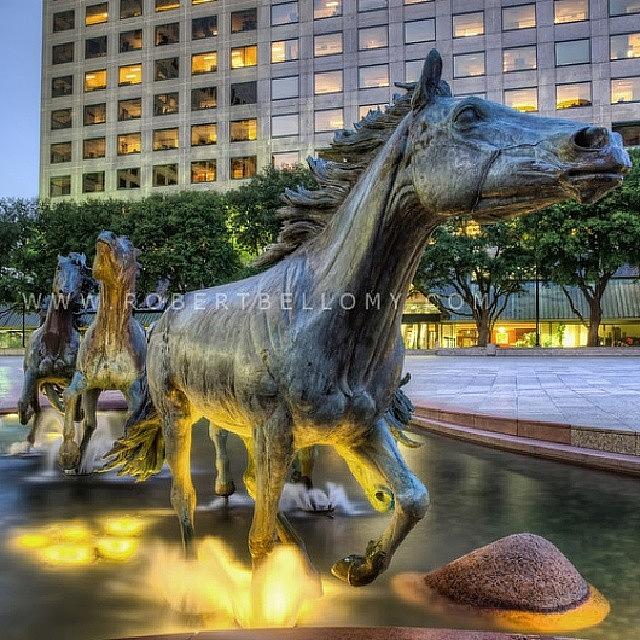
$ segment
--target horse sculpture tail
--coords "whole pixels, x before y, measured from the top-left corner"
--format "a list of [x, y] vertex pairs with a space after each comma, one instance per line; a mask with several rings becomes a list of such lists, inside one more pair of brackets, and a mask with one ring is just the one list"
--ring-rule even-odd
[[106, 471], [118, 469], [118, 476], [130, 475], [138, 481], [143, 481], [161, 470], [165, 459], [165, 451], [164, 440], [159, 416], [152, 401], [145, 374], [142, 381], [141, 392], [141, 401], [125, 423], [124, 434], [121, 438], [117, 439], [110, 451], [105, 456], [106, 462], [100, 471]]
[[401, 381], [394, 394], [391, 406], [385, 414], [384, 418], [388, 425], [394, 438], [398, 443], [411, 448], [420, 448], [424, 443], [411, 439], [407, 434], [406, 429], [410, 424], [415, 408], [411, 401], [402, 390], [402, 387], [408, 383], [412, 376], [408, 373]]

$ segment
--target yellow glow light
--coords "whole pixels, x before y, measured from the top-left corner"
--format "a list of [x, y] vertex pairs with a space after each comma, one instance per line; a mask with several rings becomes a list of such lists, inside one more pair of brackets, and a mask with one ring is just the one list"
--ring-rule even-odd
[[114, 517], [108, 518], [102, 521], [102, 526], [106, 534], [118, 537], [138, 537], [142, 535], [144, 527], [144, 523], [142, 519], [135, 517], [124, 516], [122, 517]]
[[31, 532], [27, 532], [20, 534], [14, 538], [14, 542], [15, 546], [26, 550], [43, 548], [50, 543], [50, 537], [46, 534], [35, 531]]
[[62, 523], [52, 526], [52, 532], [63, 541], [74, 543], [86, 542], [90, 540], [92, 536], [92, 532], [87, 525], [81, 522], [72, 522], [68, 523]]
[[45, 563], [59, 566], [70, 567], [74, 567], [87, 565], [93, 562], [95, 558], [94, 548], [89, 545], [66, 543], [60, 543], [44, 548], [41, 552], [41, 558]]
[[128, 538], [118, 538], [100, 537], [96, 543], [96, 551], [99, 557], [109, 560], [116, 561], [125, 561], [130, 559], [136, 554], [139, 544], [137, 540]]

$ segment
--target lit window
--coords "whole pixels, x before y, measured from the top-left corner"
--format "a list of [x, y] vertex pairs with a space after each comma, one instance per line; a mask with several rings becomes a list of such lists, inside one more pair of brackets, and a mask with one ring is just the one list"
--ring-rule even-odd
[[105, 171], [82, 174], [82, 193], [91, 193], [104, 192], [105, 188]]
[[74, 10], [67, 10], [69, 11], [58, 12], [53, 14], [53, 23], [52, 28], [54, 33], [62, 31], [74, 29], [75, 27], [75, 14]]
[[253, 141], [257, 139], [257, 119], [252, 118], [235, 121], [231, 121], [229, 124], [229, 130], [230, 142]]
[[299, 151], [289, 151], [287, 152], [281, 152], [272, 154], [272, 166], [276, 169], [282, 170], [287, 169], [292, 169], [300, 164]]
[[155, 0], [155, 8], [156, 12], [168, 11], [180, 8], [180, 0]]
[[198, 88], [192, 89], [191, 98], [192, 96], [192, 110], [195, 111], [216, 108], [217, 106], [217, 87], [204, 87], [202, 88]]
[[107, 56], [107, 35], [99, 36], [85, 39], [85, 59], [91, 59]]
[[69, 75], [69, 76], [56, 77], [52, 78], [51, 94], [53, 98], [67, 96], [73, 94], [73, 76]]
[[155, 68], [154, 79], [157, 81], [162, 81], [170, 79], [174, 79], [179, 77], [179, 58], [177, 57], [155, 60]]
[[368, 88], [389, 87], [389, 69], [388, 64], [381, 64], [379, 65], [374, 65], [359, 67], [358, 73], [359, 81], [359, 88], [363, 89]]
[[141, 16], [143, 13], [143, 0], [120, 0], [120, 18], [125, 19], [137, 17]]
[[406, 5], [410, 5], [422, 3], [429, 1], [431, 0], [404, 0], [403, 4]]
[[298, 39], [291, 39], [289, 40], [275, 41], [271, 43], [271, 63], [278, 63], [297, 60], [298, 59], [299, 43]]
[[121, 134], [117, 136], [117, 155], [122, 156], [136, 154], [141, 152], [141, 133], [137, 133]]
[[314, 56], [317, 57], [339, 54], [343, 52], [343, 36], [342, 32], [333, 33], [314, 36]]
[[71, 191], [71, 176], [67, 175], [68, 176], [55, 176], [50, 179], [50, 197], [58, 197], [70, 195]]
[[86, 7], [85, 22], [86, 26], [90, 26], [105, 23], [108, 21], [108, 2], [103, 2], [103, 3], [92, 5]]
[[199, 75], [217, 71], [217, 52], [211, 51], [192, 55], [191, 62], [191, 69], [192, 75]]
[[529, 88], [506, 89], [504, 92], [504, 101], [505, 105], [519, 111], [530, 112], [537, 111], [538, 106], [537, 105], [538, 99], [537, 92], [537, 88], [533, 87], [527, 87]]
[[231, 68], [236, 69], [255, 66], [257, 65], [257, 45], [247, 45], [249, 46], [233, 47], [231, 50]]
[[257, 81], [248, 81], [246, 82], [232, 83], [230, 89], [230, 104], [234, 106], [252, 104], [257, 104]]
[[106, 121], [106, 103], [99, 103], [101, 104], [85, 105], [83, 113], [83, 122], [84, 126], [88, 126], [100, 124], [104, 124]]
[[204, 146], [215, 145], [217, 142], [217, 125], [214, 123], [209, 123], [207, 124], [203, 124], [193, 125], [191, 128], [191, 146]]
[[130, 65], [120, 66], [118, 73], [118, 86], [128, 86], [140, 84], [142, 81], [142, 64], [134, 64]]
[[218, 35], [217, 16], [213, 15], [214, 16], [206, 16], [192, 19], [192, 39], [195, 40], [205, 39], [210, 37], [214, 37]]
[[191, 163], [191, 183], [200, 183], [215, 182], [217, 177], [216, 173], [216, 160], [203, 160], [199, 161], [195, 161]]
[[271, 100], [293, 98], [297, 98], [299, 95], [299, 76], [288, 76], [284, 77], [271, 79]]
[[143, 45], [142, 34], [142, 30], [139, 29], [129, 31], [120, 33], [119, 38], [119, 49], [121, 53], [139, 50], [141, 50]]
[[609, 15], [612, 16], [626, 15], [640, 13], [640, 0], [609, 0]]
[[358, 29], [358, 45], [360, 50], [383, 48], [388, 46], [388, 25], [382, 25], [365, 28]]
[[179, 93], [177, 92], [158, 94], [154, 96], [154, 116], [164, 116], [179, 113]]
[[71, 128], [72, 124], [72, 111], [69, 107], [65, 109], [51, 111], [51, 130], [57, 130]]
[[384, 8], [388, 6], [387, 0], [358, 0], [358, 11], [362, 12], [367, 11]]
[[178, 43], [180, 39], [180, 27], [179, 23], [168, 23], [170, 24], [157, 25], [155, 28], [155, 46], [161, 46]]
[[343, 109], [339, 108], [340, 109], [332, 109], [315, 111], [314, 116], [314, 129], [316, 133], [320, 133], [344, 129], [344, 122]]
[[107, 85], [107, 72], [105, 68], [100, 70], [97, 70], [86, 72], [84, 76], [84, 92], [90, 92], [106, 89]]
[[502, 30], [514, 30], [532, 28], [536, 26], [536, 9], [534, 4], [522, 5], [502, 8]]
[[424, 60], [414, 60], [405, 62], [405, 82], [417, 82], [421, 75], [422, 70], [424, 66]]
[[475, 36], [484, 34], [484, 14], [483, 10], [478, 12], [466, 13], [453, 16], [453, 38]]
[[532, 70], [537, 68], [537, 62], [536, 45], [517, 47], [503, 50], [503, 72], [519, 71], [526, 70]]
[[236, 33], [255, 30], [257, 27], [257, 10], [256, 8], [233, 12], [231, 14], [231, 33]]
[[582, 21], [587, 20], [589, 16], [588, 5], [588, 0], [554, 0], [554, 22], [558, 24]]
[[192, 0], [191, 3], [195, 6], [204, 4], [216, 1], [217, 0]]
[[485, 74], [485, 56], [484, 52], [473, 52], [475, 53], [460, 54], [454, 55], [453, 59], [454, 69], [454, 78], [481, 76]]
[[335, 71], [318, 72], [314, 74], [314, 92], [316, 95], [320, 94], [337, 93], [343, 91], [343, 74], [342, 70], [333, 70]]
[[52, 64], [63, 64], [73, 62], [74, 56], [74, 43], [73, 42], [67, 43], [52, 46]]
[[637, 122], [621, 122], [612, 124], [612, 130], [622, 136], [623, 144], [625, 147], [634, 146], [640, 146], [640, 124]]
[[274, 5], [271, 8], [271, 22], [272, 26], [276, 26], [297, 23], [298, 21], [298, 1], [290, 2]]
[[154, 130], [152, 139], [153, 143], [153, 151], [159, 151], [175, 149], [179, 148], [179, 128], [171, 128], [169, 129], [164, 129]]
[[299, 135], [299, 115], [297, 114], [292, 114], [273, 116], [271, 124], [271, 134], [273, 137], [294, 136]]
[[590, 43], [589, 39], [576, 40], [559, 42], [555, 42], [555, 57], [557, 66], [562, 66], [576, 64], [585, 64], [590, 62]]
[[626, 77], [628, 78], [611, 79], [611, 104], [632, 102], [636, 102], [640, 101], [640, 77]]
[[72, 147], [71, 142], [63, 142], [61, 143], [56, 143], [51, 145], [50, 150], [50, 164], [56, 164], [63, 163], [71, 161], [72, 153]]
[[630, 58], [636, 58], [640, 57], [640, 33], [628, 33], [630, 34], [612, 35], [610, 37], [610, 59], [614, 60]]
[[129, 168], [125, 169], [117, 169], [117, 190], [138, 189], [141, 185], [141, 173], [140, 168]]
[[576, 107], [589, 106], [592, 104], [591, 99], [591, 82], [579, 82], [581, 83], [562, 84], [556, 85], [556, 110], [564, 109]]
[[163, 165], [153, 165], [152, 176], [153, 186], [159, 187], [170, 186], [176, 186], [178, 183], [178, 164], [165, 164]]
[[83, 159], [89, 159], [104, 158], [106, 153], [106, 139], [103, 137], [98, 138], [83, 140]]
[[338, 16], [342, 16], [342, 0], [314, 0], [314, 19], [320, 19]]
[[232, 180], [247, 179], [254, 177], [257, 172], [257, 160], [256, 156], [250, 156], [246, 157], [238, 157], [230, 159], [230, 177]]
[[118, 120], [121, 121], [140, 119], [142, 114], [142, 102], [141, 98], [135, 98], [133, 99], [127, 99], [118, 101]]
[[377, 112], [379, 111], [384, 112], [388, 104], [368, 104], [366, 105], [361, 105], [358, 112], [359, 114], [359, 119], [361, 120], [366, 117], [369, 113], [373, 112]]

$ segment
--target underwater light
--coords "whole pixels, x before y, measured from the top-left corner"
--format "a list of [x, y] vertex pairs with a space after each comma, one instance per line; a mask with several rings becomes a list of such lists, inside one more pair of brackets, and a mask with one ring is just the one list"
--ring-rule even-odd
[[41, 558], [45, 563], [60, 566], [72, 567], [88, 565], [94, 561], [95, 557], [94, 547], [87, 545], [68, 543], [60, 543], [42, 549], [41, 554]]
[[137, 540], [128, 538], [117, 538], [101, 537], [96, 542], [96, 551], [99, 557], [109, 560], [118, 561], [125, 561], [134, 557], [137, 552], [139, 544]]
[[144, 522], [138, 517], [123, 516], [121, 517], [113, 517], [107, 518], [102, 521], [102, 526], [105, 533], [112, 536], [123, 537], [138, 537], [142, 534], [144, 527]]
[[22, 549], [37, 549], [45, 547], [50, 543], [50, 537], [44, 533], [34, 531], [32, 532], [25, 532], [16, 536], [13, 541], [16, 546]]

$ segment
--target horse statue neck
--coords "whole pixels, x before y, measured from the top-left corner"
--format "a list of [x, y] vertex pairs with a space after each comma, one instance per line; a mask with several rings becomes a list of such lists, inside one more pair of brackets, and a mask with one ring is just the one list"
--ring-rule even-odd
[[135, 282], [135, 277], [126, 277], [120, 280], [102, 281], [100, 285], [99, 303], [95, 321], [96, 332], [106, 338], [107, 342], [118, 344], [128, 336], [127, 328], [133, 313]]
[[73, 321], [73, 311], [69, 302], [64, 300], [57, 300], [54, 293], [51, 298], [43, 324], [43, 340], [47, 348], [50, 353], [61, 353], [65, 348], [69, 341], [69, 337], [75, 329]]

